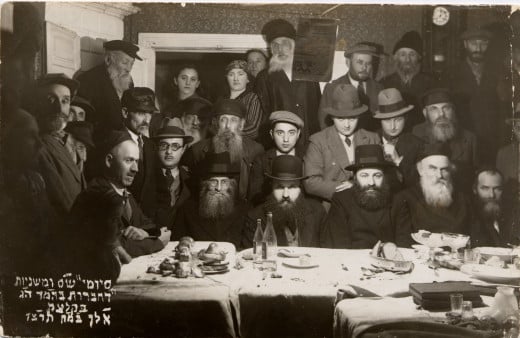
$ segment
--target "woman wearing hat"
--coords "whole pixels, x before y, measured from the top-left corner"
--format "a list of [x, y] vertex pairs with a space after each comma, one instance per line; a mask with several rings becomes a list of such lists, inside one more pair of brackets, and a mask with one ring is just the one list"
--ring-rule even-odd
[[242, 134], [244, 136], [253, 139], [257, 138], [259, 126], [263, 120], [263, 112], [260, 101], [257, 95], [248, 88], [248, 84], [252, 83], [252, 77], [247, 68], [247, 62], [240, 60], [235, 60], [226, 66], [226, 76], [229, 94], [228, 98], [238, 100], [246, 107], [245, 124]]

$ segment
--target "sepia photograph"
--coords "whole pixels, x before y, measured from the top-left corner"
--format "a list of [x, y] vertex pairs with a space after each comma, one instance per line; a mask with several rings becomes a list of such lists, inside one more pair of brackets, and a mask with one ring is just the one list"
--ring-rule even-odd
[[395, 337], [401, 338], [520, 337], [520, 5], [456, 3], [287, 3], [275, 2], [158, 2], [14, 1], [0, 4], [0, 337], [358, 338]]

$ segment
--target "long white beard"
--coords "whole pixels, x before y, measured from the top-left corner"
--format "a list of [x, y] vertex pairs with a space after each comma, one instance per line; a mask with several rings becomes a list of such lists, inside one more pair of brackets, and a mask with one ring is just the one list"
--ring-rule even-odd
[[421, 188], [427, 204], [430, 206], [438, 208], [445, 208], [450, 206], [453, 202], [453, 186], [450, 180], [446, 180], [434, 182], [422, 176], [420, 179]]
[[110, 66], [107, 69], [110, 78], [113, 86], [118, 94], [119, 97], [121, 97], [124, 91], [125, 91], [131, 87], [132, 82], [132, 78], [130, 74], [125, 74], [127, 73], [122, 74], [116, 69]]
[[232, 182], [230, 187], [224, 191], [217, 192], [211, 191], [204, 182], [200, 193], [199, 212], [203, 218], [218, 219], [229, 216], [233, 211], [235, 207], [235, 201], [234, 197], [236, 192], [236, 182]]
[[277, 55], [273, 55], [270, 60], [269, 63], [269, 67], [268, 72], [270, 73], [283, 70], [283, 71], [288, 72], [292, 72], [292, 68], [293, 60], [294, 56], [293, 55], [285, 60], [280, 60]]

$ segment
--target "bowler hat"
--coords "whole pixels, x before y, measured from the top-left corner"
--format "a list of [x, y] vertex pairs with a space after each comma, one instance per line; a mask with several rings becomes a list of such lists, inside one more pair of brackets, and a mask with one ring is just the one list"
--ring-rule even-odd
[[429, 105], [440, 103], [448, 103], [446, 102], [452, 103], [452, 100], [449, 93], [448, 89], [444, 88], [434, 88], [425, 92], [422, 96], [422, 103], [423, 107], [425, 107]]
[[490, 40], [492, 36], [492, 35], [488, 30], [480, 28], [470, 28], [461, 34], [460, 38], [463, 40], [476, 39]]
[[121, 105], [129, 111], [133, 112], [137, 111], [151, 113], [159, 110], [155, 105], [155, 95], [153, 91], [149, 88], [145, 87], [135, 87], [126, 90], [123, 94], [121, 100]]
[[444, 156], [450, 158], [451, 154], [451, 150], [449, 146], [446, 142], [433, 142], [435, 143], [425, 144], [422, 150], [419, 154], [417, 158], [417, 162], [427, 157], [432, 156], [437, 156], [435, 155]]
[[294, 40], [296, 36], [296, 31], [293, 25], [287, 21], [283, 19], [274, 19], [265, 24], [263, 28], [261, 33], [265, 36], [265, 40], [269, 43], [275, 39], [279, 37], [284, 37], [289, 38]]
[[74, 96], [70, 104], [72, 106], [76, 106], [80, 107], [84, 110], [85, 110], [86, 115], [90, 117], [91, 117], [93, 113], [94, 115], [95, 109], [88, 100], [78, 95]]
[[235, 176], [240, 173], [240, 169], [239, 164], [231, 163], [230, 156], [229, 152], [223, 152], [219, 153], [209, 152], [206, 156], [200, 163], [198, 172], [201, 178], [212, 176]]
[[372, 55], [370, 56], [378, 57], [380, 56], [378, 52], [376, 47], [366, 43], [358, 43], [353, 46], [345, 51], [344, 54], [345, 57], [348, 57], [354, 53]]
[[404, 114], [413, 109], [415, 107], [412, 105], [407, 105], [403, 99], [401, 93], [395, 88], [389, 88], [381, 91], [378, 95], [378, 100], [379, 110], [376, 111], [373, 117], [377, 119], [385, 119], [399, 116]]
[[176, 112], [177, 117], [181, 117], [183, 115], [197, 115], [200, 119], [209, 118], [211, 117], [213, 111], [213, 107], [211, 102], [201, 97], [192, 96], [183, 100], [179, 102], [177, 110], [176, 108]]
[[231, 99], [220, 99], [215, 106], [215, 110], [216, 116], [225, 115], [232, 115], [240, 117], [240, 118], [244, 118], [246, 113], [246, 108], [240, 101]]
[[138, 50], [139, 52], [139, 47], [127, 41], [119, 40], [113, 40], [103, 43], [103, 47], [107, 50], [121, 51], [133, 58], [135, 58], [142, 61], [142, 60], [137, 53]]
[[304, 121], [297, 115], [291, 112], [287, 111], [275, 111], [270, 114], [269, 119], [271, 126], [273, 126], [279, 122], [286, 122], [294, 125], [299, 129], [303, 128], [304, 124]]
[[117, 130], [112, 130], [103, 141], [99, 146], [101, 154], [104, 156], [111, 152], [112, 149], [118, 145], [126, 141], [130, 141], [134, 142], [130, 135], [127, 131]]
[[68, 122], [64, 130], [71, 135], [76, 139], [81, 142], [85, 145], [91, 148], [94, 148], [94, 144], [92, 140], [93, 125], [89, 122], [85, 121], [71, 121], [73, 122]]
[[264, 172], [265, 176], [273, 179], [282, 180], [300, 180], [305, 178], [303, 175], [303, 162], [299, 157], [291, 155], [281, 155], [274, 158], [271, 164], [271, 172]]
[[408, 31], [410, 32], [406, 32], [396, 44], [393, 50], [393, 54], [395, 54], [399, 49], [404, 48], [409, 48], [414, 50], [420, 55], [422, 55], [423, 51], [423, 43], [422, 39], [420, 35], [417, 31]]
[[69, 88], [71, 96], [75, 95], [76, 92], [79, 87], [79, 82], [69, 77], [63, 73], [49, 73], [44, 75], [37, 80], [37, 87], [43, 87], [49, 85], [56, 84], [60, 84], [65, 86]]
[[388, 167], [394, 167], [394, 164], [390, 162], [385, 160], [383, 150], [380, 144], [369, 144], [365, 145], [360, 145], [355, 148], [355, 162], [344, 169], [355, 172], [363, 168], [377, 168], [384, 169]]
[[361, 103], [357, 89], [353, 86], [349, 84], [338, 84], [332, 83], [326, 87], [326, 91], [330, 91], [330, 95], [325, 96], [326, 98], [330, 98], [330, 102], [324, 102], [324, 107], [323, 111], [324, 113], [333, 117], [347, 118], [352, 117], [356, 117], [368, 110], [367, 106]]
[[183, 138], [185, 141], [185, 143], [190, 143], [193, 141], [193, 137], [185, 134], [184, 130], [175, 125], [174, 119], [165, 118], [163, 121], [162, 127], [157, 131], [156, 135], [152, 136], [151, 139], [157, 140], [167, 138]]

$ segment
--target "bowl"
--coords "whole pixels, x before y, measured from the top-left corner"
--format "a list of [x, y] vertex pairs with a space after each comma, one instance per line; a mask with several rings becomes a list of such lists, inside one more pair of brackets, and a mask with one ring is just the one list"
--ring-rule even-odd
[[517, 253], [516, 255], [511, 248], [493, 247], [479, 247], [477, 248], [476, 249], [484, 260], [487, 260], [494, 256], [497, 256], [501, 260], [507, 263], [512, 263], [514, 258], [517, 257]]
[[427, 231], [424, 230], [420, 230], [416, 233], [412, 233], [411, 235], [414, 240], [418, 243], [424, 245], [425, 245], [430, 248], [435, 248], [443, 246], [447, 246], [447, 245], [443, 239], [443, 234], [439, 233], [434, 233]]

